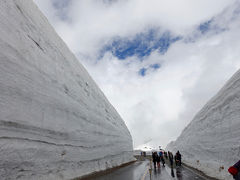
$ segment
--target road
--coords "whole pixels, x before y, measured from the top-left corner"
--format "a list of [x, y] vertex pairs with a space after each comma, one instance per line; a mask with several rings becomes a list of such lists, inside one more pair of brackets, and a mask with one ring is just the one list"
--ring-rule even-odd
[[132, 164], [118, 169], [103, 175], [96, 177], [89, 178], [89, 180], [207, 180], [209, 179], [202, 176], [195, 173], [195, 172], [188, 168], [183, 166], [181, 167], [177, 167], [176, 169], [172, 169], [167, 166], [163, 167], [154, 169], [151, 171], [149, 171], [150, 165], [149, 160], [144, 160], [146, 161], [136, 161], [136, 162]]

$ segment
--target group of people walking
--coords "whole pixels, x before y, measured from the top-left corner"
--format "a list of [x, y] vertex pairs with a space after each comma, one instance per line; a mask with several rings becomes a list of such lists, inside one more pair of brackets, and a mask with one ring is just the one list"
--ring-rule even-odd
[[163, 153], [165, 152], [161, 151], [160, 152], [156, 153], [158, 152], [152, 152], [152, 158], [154, 166], [155, 169], [157, 165], [158, 168], [160, 168], [160, 162], [162, 162], [162, 165], [165, 166], [165, 161], [163, 157]]
[[[174, 153], [170, 152], [171, 151], [166, 152], [162, 150], [163, 151], [156, 152], [152, 152], [152, 159], [154, 166], [155, 169], [156, 167], [160, 168], [160, 163], [161, 161], [164, 168], [165, 166], [165, 159], [169, 159], [169, 160], [171, 167], [172, 168], [173, 168], [174, 160], [176, 166], [181, 166], [182, 162], [182, 156], [178, 150], [174, 157], [173, 154]], [[232, 175], [235, 180], [240, 180], [240, 160], [228, 169], [229, 173]]]
[[158, 152], [152, 152], [152, 159], [154, 166], [155, 169], [156, 167], [160, 168], [160, 163], [161, 161], [164, 168], [165, 166], [165, 161], [164, 157], [169, 160], [171, 167], [173, 167], [174, 159], [175, 161], [176, 166], [181, 166], [181, 155], [179, 151], [178, 150], [176, 154], [175, 155], [174, 157], [172, 153], [173, 152], [167, 151], [169, 152], [160, 151]]

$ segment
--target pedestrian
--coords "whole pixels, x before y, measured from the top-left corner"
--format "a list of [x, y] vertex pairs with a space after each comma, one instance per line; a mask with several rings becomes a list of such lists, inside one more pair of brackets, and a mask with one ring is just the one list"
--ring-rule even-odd
[[229, 168], [228, 170], [231, 175], [232, 175], [235, 180], [240, 180], [240, 159], [237, 163], [230, 167]]
[[173, 167], [173, 154], [170, 152], [168, 152], [170, 164], [171, 166], [172, 169]]
[[177, 167], [178, 165], [181, 166], [181, 155], [179, 151], [178, 150], [175, 156], [175, 161]]
[[156, 154], [157, 158], [157, 167], [160, 168], [160, 156]]
[[165, 161], [163, 156], [162, 155], [161, 159], [163, 166], [164, 168], [165, 166]]
[[157, 153], [155, 152], [153, 153], [152, 154], [152, 158], [154, 166], [155, 169], [156, 167], [157, 157]]
[[163, 157], [163, 152], [161, 150], [159, 153], [160, 161], [162, 161], [163, 167], [165, 167], [165, 161]]

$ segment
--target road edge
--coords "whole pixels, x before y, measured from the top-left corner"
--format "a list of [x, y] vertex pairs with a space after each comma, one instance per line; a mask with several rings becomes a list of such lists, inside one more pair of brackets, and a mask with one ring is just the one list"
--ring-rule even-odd
[[114, 171], [121, 168], [132, 164], [136, 162], [138, 160], [133, 160], [135, 161], [132, 161], [122, 164], [119, 166], [114, 167], [104, 170], [91, 173], [90, 174], [79, 177], [74, 178], [71, 180], [90, 180], [92, 178], [104, 175], [112, 172], [113, 171]]
[[181, 164], [187, 169], [194, 172], [195, 173], [200, 176], [204, 178], [207, 178], [207, 180], [220, 180], [218, 179], [217, 178], [206, 175], [205, 173], [199, 170], [184, 163]]

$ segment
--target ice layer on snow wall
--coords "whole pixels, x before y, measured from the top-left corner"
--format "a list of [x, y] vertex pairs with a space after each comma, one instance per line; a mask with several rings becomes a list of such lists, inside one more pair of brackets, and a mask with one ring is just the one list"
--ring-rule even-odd
[[1, 179], [69, 179], [122, 164], [133, 160], [132, 147], [132, 138], [125, 124], [119, 115], [105, 97], [83, 67], [55, 32], [46, 19], [31, 0], [1, 0], [0, 3], [0, 175]]
[[185, 163], [206, 173], [207, 175], [221, 179], [232, 179], [227, 170], [228, 168], [240, 159], [240, 70], [234, 74], [234, 75], [226, 84], [198, 113], [187, 127], [183, 131], [176, 141], [170, 143], [167, 147], [167, 149], [175, 151], [180, 150], [183, 155], [183, 159]]

